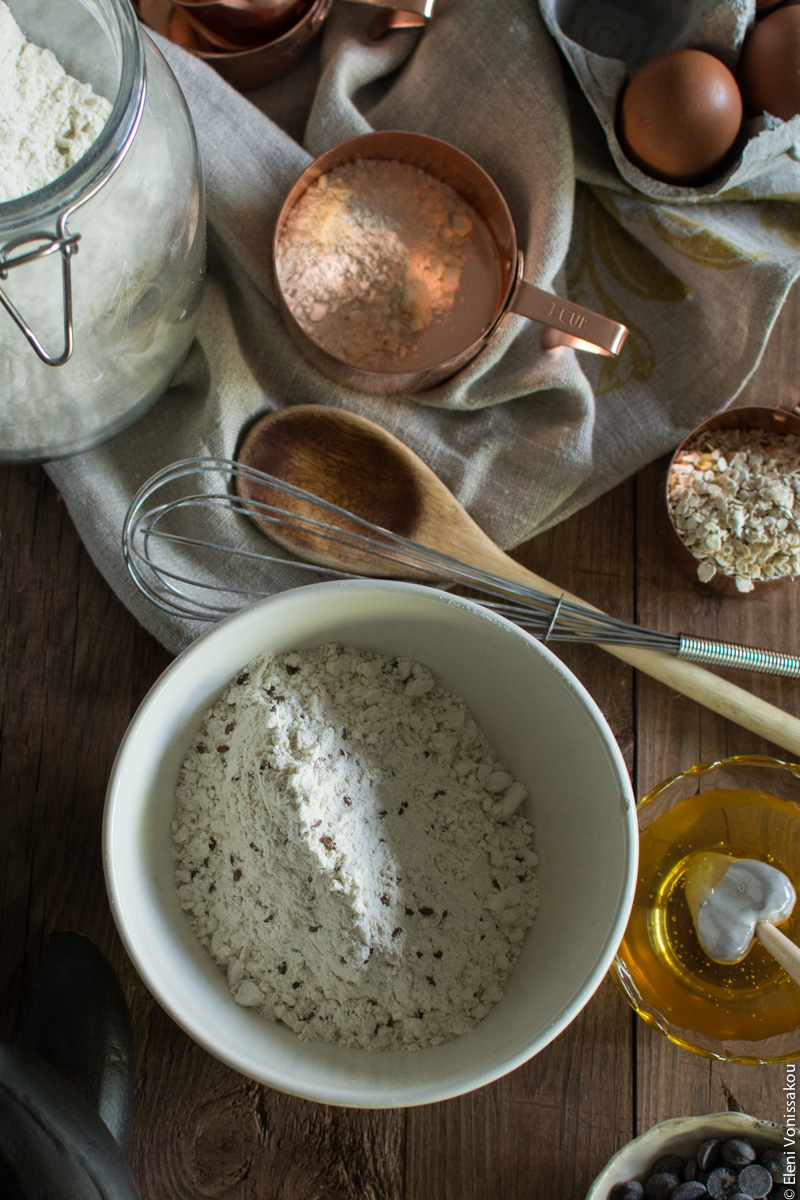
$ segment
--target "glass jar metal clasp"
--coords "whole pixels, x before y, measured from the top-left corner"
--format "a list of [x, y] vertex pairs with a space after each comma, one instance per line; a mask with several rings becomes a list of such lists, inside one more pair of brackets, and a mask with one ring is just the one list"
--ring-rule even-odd
[[48, 354], [41, 343], [4, 290], [0, 286], [0, 302], [21, 330], [41, 360], [49, 366], [60, 366], [67, 362], [72, 354], [74, 341], [71, 275], [71, 257], [78, 252], [79, 234], [68, 234], [66, 230], [67, 214], [63, 214], [58, 218], [55, 234], [39, 232], [25, 235], [8, 242], [0, 248], [0, 281], [6, 281], [10, 270], [57, 253], [62, 255], [62, 272], [64, 327], [64, 344], [62, 352], [55, 356]]

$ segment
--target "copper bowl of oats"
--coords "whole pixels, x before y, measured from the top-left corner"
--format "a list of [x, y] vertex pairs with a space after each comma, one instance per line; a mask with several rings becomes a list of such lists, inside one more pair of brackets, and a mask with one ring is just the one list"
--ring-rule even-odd
[[679, 565], [689, 576], [718, 593], [736, 597], [753, 597], [785, 585], [800, 575], [800, 413], [789, 409], [765, 407], [740, 407], [721, 412], [701, 423], [681, 442], [670, 461], [665, 486], [667, 542]]

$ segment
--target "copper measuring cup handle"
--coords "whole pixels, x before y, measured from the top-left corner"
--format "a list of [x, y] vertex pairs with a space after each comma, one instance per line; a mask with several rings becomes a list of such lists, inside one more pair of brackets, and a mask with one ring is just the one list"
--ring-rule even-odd
[[424, 21], [428, 21], [433, 16], [435, 5], [435, 0], [358, 0], [356, 2], [377, 8], [396, 11], [419, 17]]
[[509, 310], [526, 317], [547, 327], [542, 336], [542, 346], [548, 348], [564, 345], [608, 356], [618, 356], [628, 335], [628, 329], [619, 323], [582, 306], [570, 302], [520, 279], [509, 303]]
[[377, 11], [369, 29], [369, 35], [372, 40], [378, 40], [394, 29], [406, 29], [424, 27], [433, 16], [435, 0], [356, 0], [361, 4], [374, 7]]

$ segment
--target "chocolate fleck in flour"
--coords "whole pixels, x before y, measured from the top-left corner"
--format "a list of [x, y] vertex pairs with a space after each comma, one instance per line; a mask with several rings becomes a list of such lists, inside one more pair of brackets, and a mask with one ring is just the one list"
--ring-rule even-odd
[[497, 1002], [539, 905], [531, 826], [519, 810], [526, 789], [503, 768], [462, 701], [437, 686], [430, 671], [420, 664], [330, 644], [315, 650], [259, 658], [244, 669], [206, 716], [181, 769], [173, 831], [179, 898], [201, 942], [224, 969], [236, 1002], [283, 1022], [302, 1037], [374, 1049], [430, 1046], [464, 1033]]

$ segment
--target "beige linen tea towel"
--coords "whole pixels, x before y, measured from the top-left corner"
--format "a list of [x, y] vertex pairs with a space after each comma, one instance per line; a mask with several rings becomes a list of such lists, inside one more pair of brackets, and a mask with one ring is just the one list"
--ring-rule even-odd
[[[797, 119], [767, 132], [773, 139], [768, 153], [748, 149], [736, 173], [709, 191], [661, 193], [621, 161], [610, 118], [616, 86], [630, 66], [579, 44], [567, 16], [594, 6], [527, 0], [439, 0], [433, 20], [423, 31], [396, 31], [377, 43], [368, 37], [371, 9], [337, 0], [312, 55], [285, 77], [243, 97], [202, 62], [162, 39], [155, 39], [179, 79], [196, 127], [207, 188], [209, 267], [196, 342], [168, 392], [144, 419], [97, 450], [47, 466], [95, 562], [139, 620], [174, 651], [203, 629], [202, 622], [162, 612], [138, 594], [127, 575], [119, 541], [124, 514], [139, 485], [168, 462], [197, 455], [232, 456], [242, 425], [261, 409], [302, 402], [338, 405], [377, 420], [421, 454], [492, 537], [507, 549], [562, 520], [674, 445], [698, 420], [730, 403], [755, 368], [782, 300], [800, 270], [800, 165], [797, 161]], [[313, 157], [343, 139], [372, 129], [409, 128], [448, 140], [476, 159], [493, 178], [509, 203], [530, 281], [624, 322], [632, 332], [619, 360], [540, 349], [541, 328], [517, 316], [507, 320], [499, 337], [450, 381], [423, 394], [376, 398], [330, 383], [305, 362], [283, 329], [272, 281], [271, 238], [279, 208], [292, 182]], [[687, 16], [683, 28], [650, 32], [666, 41], [712, 27], [733, 57], [751, 11], [737, 0], [712, 5], [694, 0], [679, 7]], [[292, 568], [275, 564], [260, 572], [253, 587], [270, 592], [303, 581]], [[238, 569], [193, 553], [176, 554], [177, 565], [221, 579]], [[263, 539], [242, 521], [242, 544], [263, 548]]]

